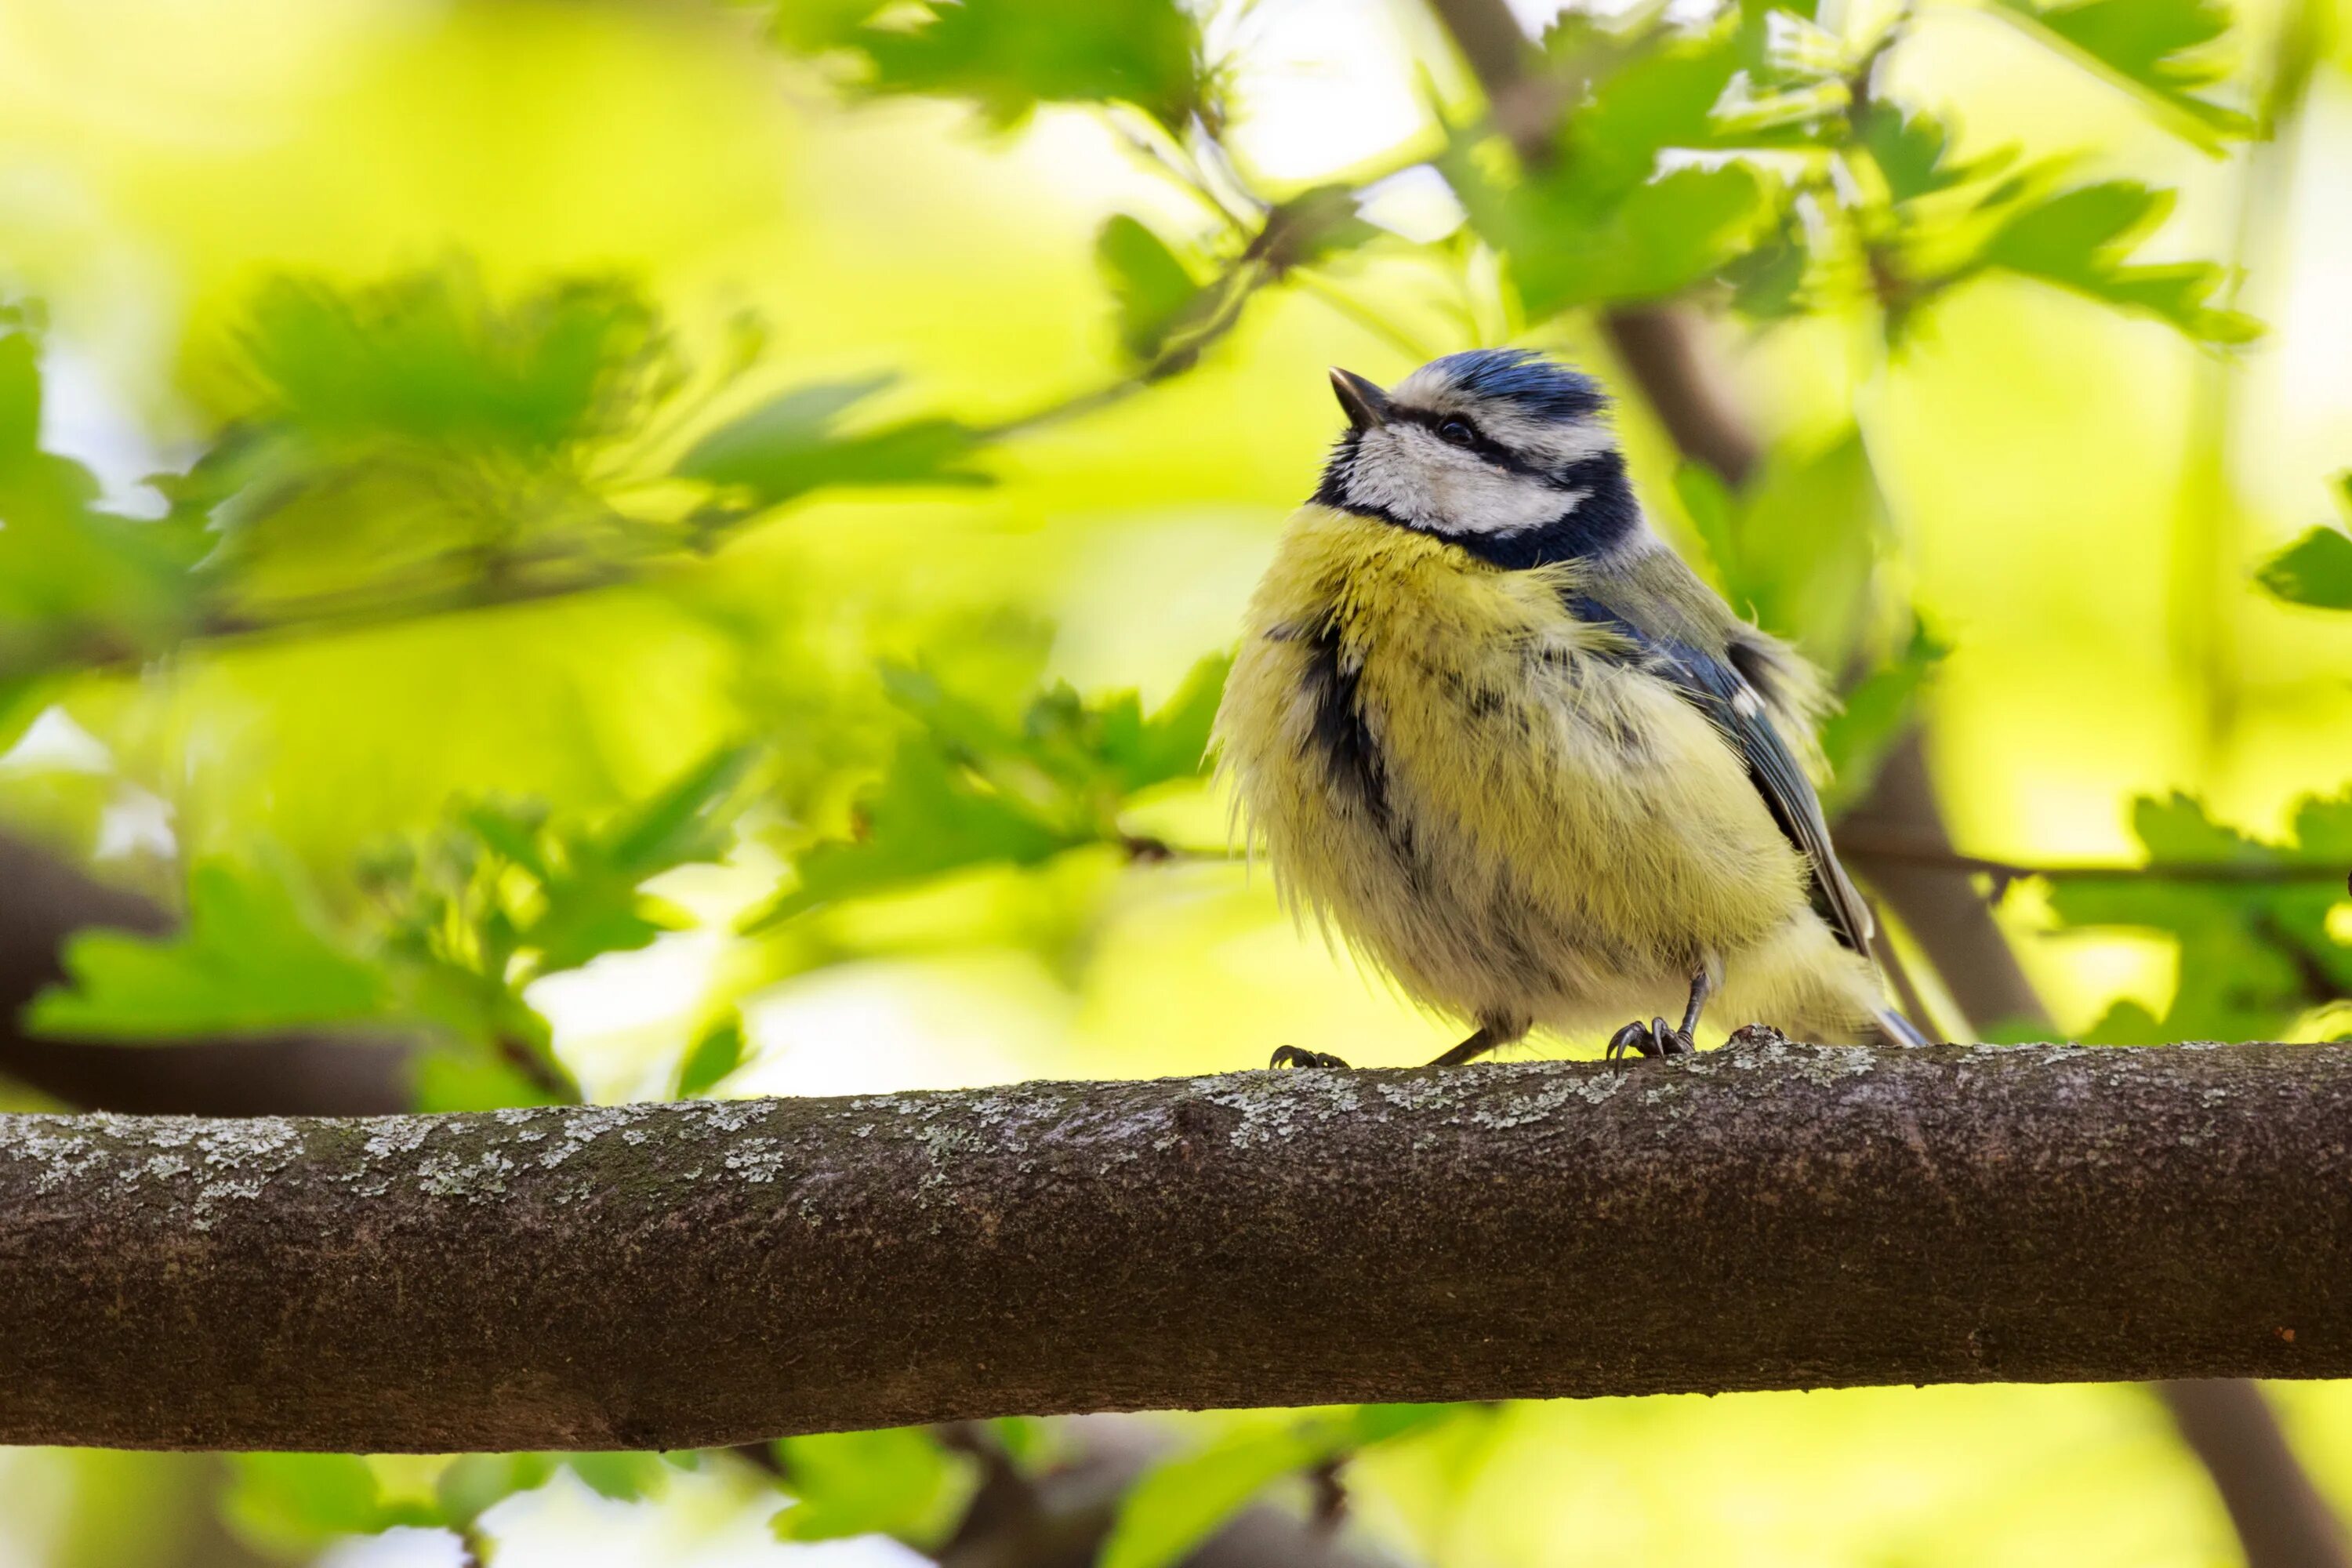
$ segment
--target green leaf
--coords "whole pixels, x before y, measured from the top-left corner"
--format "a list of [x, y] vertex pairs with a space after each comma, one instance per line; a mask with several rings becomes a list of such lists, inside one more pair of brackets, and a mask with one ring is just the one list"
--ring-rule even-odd
[[485, 1511], [509, 1497], [535, 1489], [546, 1483], [555, 1472], [556, 1461], [553, 1456], [537, 1453], [466, 1454], [455, 1458], [442, 1471], [435, 1484], [436, 1505], [442, 1523], [458, 1531], [469, 1530]]
[[2299, 852], [2305, 860], [2345, 865], [2352, 874], [2352, 788], [2333, 797], [2308, 797], [2299, 803], [2291, 824]]
[[1377, 238], [1382, 231], [1359, 215], [1357, 191], [1342, 184], [1326, 184], [1313, 187], [1279, 204], [1268, 212], [1246, 255], [1278, 278], [1296, 268], [1325, 262]]
[[613, 279], [562, 279], [506, 301], [493, 299], [472, 267], [453, 264], [353, 290], [323, 280], [287, 278], [266, 284], [254, 300], [243, 335], [247, 363], [265, 393], [257, 418], [328, 449], [392, 439], [468, 453], [501, 452], [535, 459], [621, 434], [641, 415], [652, 384], [672, 372], [668, 342], [655, 308], [631, 284]]
[[2200, 802], [2185, 793], [2176, 792], [2167, 798], [2143, 797], [2135, 803], [2133, 820], [2135, 831], [2153, 860], [2159, 863], [2269, 865], [2283, 858], [2277, 850], [2210, 817]]
[[1439, 163], [1482, 237], [1507, 254], [1512, 279], [1528, 316], [1541, 318], [1575, 306], [1663, 298], [1720, 273], [1780, 228], [1779, 181], [1759, 163], [1744, 160], [1706, 166], [1667, 166], [1663, 156], [1675, 152], [1717, 152], [1788, 140], [1778, 120], [1762, 135], [1716, 110], [1757, 51], [1754, 31], [1735, 16], [1695, 28], [1664, 22], [1654, 6], [1623, 22], [1564, 12], [1546, 37], [1563, 82], [1583, 85], [1550, 155], [1500, 184], [1471, 142], [1459, 139]]
[[418, 1112], [471, 1111], [563, 1103], [509, 1062], [487, 1052], [477, 1043], [462, 1048], [446, 1045], [424, 1050], [413, 1059], [410, 1069], [413, 1109]]
[[1715, 569], [1717, 584], [1736, 605], [1741, 600], [1732, 584], [1745, 571], [1744, 552], [1738, 540], [1738, 502], [1719, 472], [1706, 464], [1687, 460], [1677, 467], [1673, 479], [1678, 497]]
[[1840, 707], [1822, 722], [1819, 742], [1830, 775], [1822, 792], [1824, 808], [1833, 816], [1845, 805], [1867, 794], [1887, 752], [1910, 727], [1922, 692], [1950, 648], [1922, 626], [1915, 626], [1913, 636], [1902, 650], [1875, 668], [1844, 692]]
[[1233, 658], [1230, 653], [1205, 657], [1194, 666], [1174, 693], [1136, 731], [1131, 742], [1107, 742], [1105, 749], [1127, 794], [1162, 783], [1200, 773]]
[[44, 991], [28, 1008], [27, 1022], [36, 1031], [54, 1036], [168, 1040], [212, 1033], [249, 1033], [366, 1020], [384, 1012], [392, 994], [383, 971], [323, 931], [283, 879], [262, 870], [216, 860], [199, 863], [189, 875], [187, 921], [177, 934], [153, 939], [107, 930], [86, 930], [70, 939], [62, 960], [70, 984]]
[[1677, 486], [1717, 569], [1727, 599], [1776, 634], [1801, 641], [1817, 664], [1843, 668], [1862, 634], [1869, 584], [1886, 525], [1885, 504], [1859, 431], [1851, 427], [1816, 447], [1778, 448], [1748, 486], [1735, 498], [1710, 476], [1686, 471], [1677, 477]]
[[660, 1495], [667, 1488], [670, 1468], [659, 1453], [630, 1451], [592, 1451], [563, 1454], [561, 1461], [600, 1496], [614, 1501], [635, 1502]]
[[872, 66], [871, 90], [959, 97], [973, 100], [994, 125], [1009, 129], [1024, 121], [1041, 103], [1129, 103], [1144, 110], [1180, 134], [1196, 116], [1214, 118], [1212, 80], [1194, 14], [1176, 0], [931, 0], [912, 16], [891, 16], [858, 29], [840, 40], [865, 54]]
[[43, 397], [39, 339], [0, 312], [0, 704], [11, 722], [29, 722], [40, 709], [32, 700], [46, 674], [112, 659], [135, 659], [168, 647], [203, 611], [190, 569], [210, 543], [194, 530], [175, 522], [143, 522], [120, 518], [95, 507], [99, 485], [81, 465], [40, 450], [38, 441]]
[[2204, 261], [2132, 266], [2126, 259], [2131, 247], [2169, 212], [2174, 197], [2131, 181], [2117, 180], [2081, 186], [2016, 204], [1979, 252], [1980, 263], [2042, 279], [2112, 305], [2157, 317], [2200, 341], [2223, 344], [2247, 342], [2261, 334], [2260, 324], [2237, 311], [2212, 307], [2210, 300], [2227, 280], [2226, 269]]
[[1116, 215], [1106, 221], [1097, 238], [1096, 256], [1117, 302], [1119, 342], [1124, 352], [1136, 362], [1148, 362], [1156, 357], [1171, 331], [1189, 317], [1204, 298], [1202, 287], [1175, 253], [1155, 232], [1132, 216]]
[[1861, 118], [1856, 138], [1885, 179], [1889, 196], [1897, 205], [1947, 191], [1985, 175], [2009, 161], [2009, 152], [1997, 153], [1967, 163], [1950, 162], [1951, 132], [1944, 121], [1934, 115], [1881, 99], [1873, 101]]
[[733, 819], [756, 749], [732, 745], [716, 748], [654, 795], [602, 821], [558, 820], [537, 801], [475, 801], [456, 806], [440, 830], [419, 843], [394, 843], [362, 858], [357, 878], [380, 921], [391, 1013], [430, 1028], [436, 1047], [417, 1056], [413, 1069], [417, 1095], [428, 1109], [473, 1109], [576, 1097], [576, 1087], [552, 1052], [550, 1025], [525, 999], [530, 984], [610, 953], [642, 949], [663, 933], [690, 924], [690, 917], [646, 891], [647, 882], [679, 867], [718, 860], [733, 844]]
[[1784, 211], [1772, 237], [1723, 267], [1724, 279], [1732, 285], [1732, 307], [1754, 321], [1787, 321], [1803, 313], [1807, 307], [1806, 284], [1811, 263], [1811, 244], [1804, 226], [1792, 211]]
[[902, 742], [879, 789], [863, 807], [864, 836], [856, 840], [819, 844], [800, 858], [797, 885], [746, 921], [746, 932], [765, 930], [811, 910], [846, 899], [900, 889], [952, 871], [989, 863], [1036, 864], [1081, 840], [1041, 820], [1034, 811], [984, 786], [923, 737]]
[[808, 1542], [872, 1534], [887, 1534], [920, 1550], [939, 1544], [954, 1527], [978, 1482], [975, 1467], [966, 1457], [948, 1452], [924, 1429], [912, 1427], [787, 1438], [775, 1445], [788, 1489], [798, 1500], [773, 1517], [773, 1531], [783, 1542]]
[[2077, 0], [2048, 5], [2034, 0], [1995, 0], [1994, 14], [2005, 16], [2139, 98], [2176, 133], [2209, 151], [2219, 153], [2225, 139], [2252, 134], [2254, 121], [2242, 110], [2197, 93], [2230, 79], [2230, 62], [2218, 47], [2231, 26], [2229, 9], [2216, 0]]
[[729, 479], [724, 467], [742, 456], [750, 456], [791, 441], [820, 441], [835, 422], [857, 405], [896, 384], [900, 377], [892, 371], [847, 381], [812, 384], [782, 393], [705, 437], [680, 466], [680, 471], [694, 477]]
[[1530, 316], [1546, 317], [1576, 306], [1658, 299], [1679, 292], [1721, 270], [1768, 232], [1776, 216], [1762, 176], [1743, 163], [1712, 168], [1681, 168], [1634, 188], [1604, 210], [1595, 210], [1571, 174], [1564, 173], [1522, 185], [1508, 204], [1496, 237], [1510, 257], [1513, 280]]
[[[2137, 1002], [2126, 1000], [2117, 1002], [2080, 1037], [2084, 1043], [2126, 1046], [2170, 1044], [2175, 1040], [2168, 1024]], [[2036, 1037], [2048, 1033], [2046, 1026], [2034, 1031]]]
[[1386, 1440], [1451, 1419], [1464, 1407], [1450, 1405], [1369, 1405], [1334, 1413], [1318, 1413], [1279, 1426], [1244, 1430], [1157, 1464], [1129, 1489], [1100, 1559], [1100, 1568], [1164, 1568], [1185, 1559], [1272, 1482]]
[[2293, 545], [2269, 559], [2257, 571], [2257, 581], [2271, 594], [2287, 603], [2326, 609], [2352, 609], [2352, 537], [2337, 528], [2315, 525]]
[[2175, 197], [2135, 182], [2117, 180], [2073, 188], [2020, 207], [1999, 230], [1985, 254], [1993, 263], [2036, 275], [2062, 279], [2087, 276], [2103, 258], [2152, 230], [2168, 214]]
[[725, 849], [731, 837], [722, 812], [759, 752], [755, 746], [723, 745], [680, 775], [669, 787], [623, 816], [618, 822], [597, 836], [600, 859], [618, 873], [643, 879], [681, 865], [711, 859]]
[[731, 1013], [702, 1032], [680, 1062], [673, 1097], [681, 1100], [700, 1099], [737, 1069], [745, 1057], [745, 1037], [740, 1015]]
[[1187, 1557], [1269, 1484], [1320, 1461], [1326, 1447], [1311, 1434], [1293, 1426], [1233, 1437], [1157, 1466], [1129, 1489], [1101, 1558], [1101, 1568], [1164, 1568]]
[[579, 967], [605, 953], [639, 950], [684, 921], [640, 891], [646, 880], [679, 866], [717, 860], [732, 839], [723, 811], [756, 752], [749, 746], [720, 747], [666, 790], [602, 829], [561, 834], [556, 868], [541, 872], [543, 906], [516, 934], [517, 944], [538, 952], [538, 975]]
[[[2179, 946], [2176, 994], [2160, 1024], [2149, 1024], [2145, 1010], [2118, 1005], [2102, 1022], [2095, 1037], [2124, 1043], [2189, 1038], [2292, 1038], [2289, 1030], [2352, 995], [2352, 951], [2330, 935], [2329, 912], [2343, 899], [2343, 872], [2352, 868], [2352, 791], [2337, 797], [2300, 802], [2294, 820], [2305, 841], [2294, 846], [2264, 842], [2212, 819], [2199, 801], [2183, 795], [2136, 803], [2133, 824], [2151, 859], [2147, 872], [2057, 879], [2051, 887], [2052, 911], [2064, 926], [2131, 928], [2167, 933]], [[2221, 867], [2263, 874], [2246, 881], [2166, 876], [2168, 868], [2200, 869]]]
[[1080, 845], [1116, 840], [1118, 807], [1131, 794], [1198, 773], [1229, 660], [1221, 657], [1198, 664], [1174, 696], [1147, 721], [1132, 690], [1089, 702], [1064, 684], [1034, 696], [1016, 725], [919, 669], [886, 670], [890, 693], [920, 726], [898, 746], [887, 775], [861, 808], [856, 838], [817, 845], [800, 858], [797, 884], [751, 918], [742, 929], [754, 932], [841, 900], [896, 891], [954, 872], [989, 864], [1035, 865]]
[[814, 53], [844, 47], [853, 44], [860, 28], [880, 9], [884, 0], [783, 0], [771, 11], [771, 32], [786, 47]]
[[978, 445], [977, 432], [949, 419], [923, 419], [854, 435], [836, 434], [835, 422], [844, 413], [893, 382], [887, 374], [854, 382], [820, 384], [788, 392], [706, 435], [681, 459], [675, 469], [680, 477], [750, 490], [762, 505], [777, 505], [820, 488], [834, 486], [977, 485], [989, 482], [986, 476], [963, 466]]
[[1658, 175], [1660, 154], [1668, 151], [1713, 149], [1721, 146], [1714, 112], [1747, 61], [1747, 42], [1736, 19], [1696, 27], [1636, 25], [1632, 35], [1614, 34], [1612, 24], [1565, 10], [1547, 37], [1547, 49], [1563, 58], [1571, 78], [1590, 82], [1583, 100], [1564, 115], [1558, 159], [1559, 175], [1578, 185], [1595, 206], [1612, 205]]
[[376, 1475], [364, 1458], [350, 1455], [294, 1453], [247, 1453], [231, 1457], [232, 1480], [221, 1502], [224, 1518], [237, 1534], [265, 1551], [287, 1556], [310, 1556], [338, 1537], [375, 1533], [396, 1525], [436, 1523], [431, 1510], [412, 1503], [388, 1504], [382, 1498]]
[[[154, 481], [173, 503], [172, 525], [207, 546], [199, 574], [209, 620], [256, 625], [498, 599], [531, 588], [589, 586], [650, 551], [690, 544], [698, 522], [680, 519], [667, 500], [646, 503], [644, 449], [656, 418], [693, 376], [657, 310], [634, 283], [607, 278], [565, 278], [511, 293], [494, 292], [462, 261], [359, 288], [311, 279], [278, 278], [256, 292], [238, 337], [241, 416], [184, 474]], [[723, 367], [713, 392], [742, 368]]]

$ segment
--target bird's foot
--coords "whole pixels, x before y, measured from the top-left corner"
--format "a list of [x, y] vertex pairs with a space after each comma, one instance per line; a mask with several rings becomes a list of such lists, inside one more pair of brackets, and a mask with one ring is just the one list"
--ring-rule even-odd
[[1646, 1024], [1637, 1019], [1620, 1029], [1610, 1039], [1605, 1053], [1606, 1060], [1622, 1059], [1629, 1050], [1643, 1057], [1655, 1056], [1672, 1057], [1695, 1053], [1696, 1046], [1690, 1035], [1679, 1029], [1670, 1027], [1664, 1018], [1657, 1017]]
[[1269, 1068], [1348, 1068], [1349, 1064], [1334, 1055], [1286, 1045], [1273, 1051]]

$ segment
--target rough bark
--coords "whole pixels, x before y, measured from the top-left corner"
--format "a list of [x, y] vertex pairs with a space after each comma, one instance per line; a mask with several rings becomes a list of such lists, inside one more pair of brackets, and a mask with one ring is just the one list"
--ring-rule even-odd
[[1923, 1383], [2352, 1373], [2352, 1047], [1961, 1047], [1875, 1053], [1759, 1040], [1689, 1058], [1623, 1066], [1550, 1062], [1405, 1072], [1310, 1072], [809, 1100], [550, 1110], [348, 1121], [9, 1117], [0, 1127], [0, 1442], [393, 1450], [708, 1447], [808, 1431], [1034, 1413]]

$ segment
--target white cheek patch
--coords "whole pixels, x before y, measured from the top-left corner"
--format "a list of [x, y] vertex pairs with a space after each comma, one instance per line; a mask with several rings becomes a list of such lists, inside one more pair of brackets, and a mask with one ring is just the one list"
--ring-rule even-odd
[[1387, 513], [1412, 527], [1439, 534], [1507, 536], [1541, 527], [1572, 512], [1586, 492], [1560, 490], [1534, 477], [1507, 470], [1444, 443], [1417, 425], [1394, 424], [1366, 432], [1359, 441], [1346, 491], [1350, 502]]

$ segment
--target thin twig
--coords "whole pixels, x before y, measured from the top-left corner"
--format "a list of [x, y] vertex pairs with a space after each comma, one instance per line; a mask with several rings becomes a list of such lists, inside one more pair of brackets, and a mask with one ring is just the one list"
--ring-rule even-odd
[[2105, 880], [2137, 878], [2172, 882], [2273, 885], [2347, 881], [2347, 868], [2333, 862], [2288, 860], [2262, 862], [2153, 861], [2137, 864], [2102, 862], [2029, 862], [1968, 854], [1954, 850], [1935, 838], [1874, 826], [1843, 826], [1835, 836], [1840, 858], [1865, 864], [1875, 861], [1990, 876], [2000, 886], [2018, 880]]

